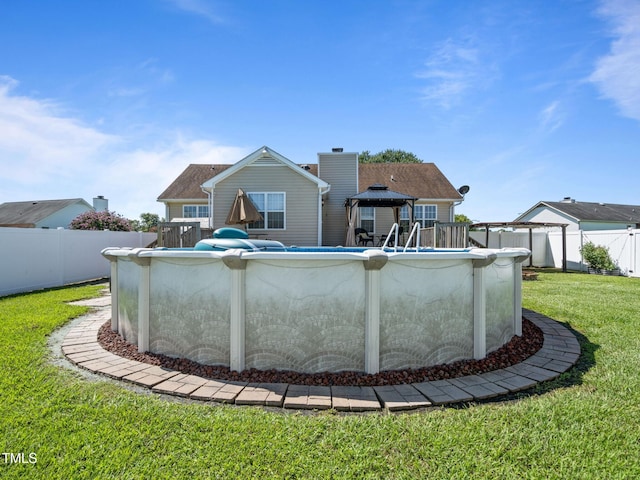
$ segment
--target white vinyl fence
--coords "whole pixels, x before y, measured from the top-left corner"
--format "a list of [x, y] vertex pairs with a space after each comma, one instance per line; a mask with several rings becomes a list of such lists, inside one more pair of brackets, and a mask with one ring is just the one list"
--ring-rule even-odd
[[110, 264], [100, 253], [105, 247], [145, 247], [156, 239], [155, 233], [99, 231], [85, 231], [60, 229], [2, 228], [0, 230], [0, 296], [58, 286], [110, 276]]
[[[567, 267], [570, 270], [586, 271], [587, 267], [582, 260], [580, 249], [582, 245], [588, 242], [592, 242], [596, 245], [602, 245], [608, 248], [611, 257], [618, 265], [623, 274], [633, 277], [640, 277], [640, 258], [637, 254], [640, 247], [640, 230], [636, 229], [626, 230], [588, 231], [566, 231]], [[533, 230], [532, 266], [562, 268], [562, 233], [558, 230], [551, 231]], [[503, 231], [501, 232], [490, 232], [489, 241], [489, 248], [519, 247], [529, 248], [529, 231]], [[472, 231], [469, 236], [484, 244], [485, 240], [485, 231]], [[526, 261], [523, 266], [528, 266], [530, 262]]]

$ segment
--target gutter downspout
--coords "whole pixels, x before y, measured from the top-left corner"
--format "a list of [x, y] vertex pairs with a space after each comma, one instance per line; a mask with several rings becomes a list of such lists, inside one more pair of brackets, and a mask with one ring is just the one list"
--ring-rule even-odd
[[213, 189], [212, 187], [211, 191], [207, 190], [201, 186], [201, 188], [202, 192], [206, 194], [208, 199], [209, 213], [209, 228], [213, 230]]
[[462, 199], [460, 201], [456, 202], [452, 202], [450, 209], [450, 220], [448, 220], [452, 223], [455, 222], [455, 208], [465, 201], [464, 195], [462, 195]]

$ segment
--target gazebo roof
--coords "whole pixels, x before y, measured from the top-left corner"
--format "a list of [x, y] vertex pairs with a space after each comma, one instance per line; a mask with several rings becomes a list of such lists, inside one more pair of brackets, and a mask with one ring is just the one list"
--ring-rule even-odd
[[378, 183], [369, 186], [366, 190], [348, 198], [346, 203], [351, 206], [356, 200], [359, 207], [400, 207], [408, 203], [414, 202], [416, 198], [412, 196], [391, 190], [385, 185]]

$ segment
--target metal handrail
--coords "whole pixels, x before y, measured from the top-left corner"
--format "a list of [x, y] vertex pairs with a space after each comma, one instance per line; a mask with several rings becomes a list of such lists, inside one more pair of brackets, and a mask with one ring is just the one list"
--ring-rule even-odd
[[391, 228], [387, 237], [382, 247], [383, 251], [386, 248], [393, 233], [395, 232], [394, 251], [395, 252], [397, 251], [398, 237], [398, 233], [399, 225], [396, 223], [394, 223]]
[[414, 234], [415, 233], [417, 232], [416, 237], [416, 253], [419, 249], [420, 243], [420, 229], [421, 225], [420, 222], [415, 222], [410, 234], [404, 247], [403, 252], [407, 252], [406, 251], [410, 244]]

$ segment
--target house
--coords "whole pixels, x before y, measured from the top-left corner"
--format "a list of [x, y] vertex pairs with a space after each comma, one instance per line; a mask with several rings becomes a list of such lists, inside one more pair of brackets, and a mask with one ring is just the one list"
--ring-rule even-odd
[[68, 228], [72, 220], [84, 212], [107, 209], [107, 200], [99, 196], [94, 199], [94, 207], [81, 198], [50, 200], [45, 200], [14, 202], [7, 202], [0, 205], [0, 227], [39, 228]]
[[640, 228], [640, 206], [586, 202], [581, 202], [566, 196], [561, 202], [541, 201], [514, 220], [518, 222], [546, 222], [567, 224], [567, 231], [576, 231], [615, 230], [633, 228]]
[[[191, 164], [158, 196], [158, 201], [165, 204], [167, 218], [173, 221], [181, 220], [206, 222], [211, 229], [223, 228], [238, 189], [244, 190], [263, 216], [264, 220], [245, 225], [250, 235], [277, 240], [287, 245], [344, 245], [347, 231], [347, 205], [349, 199], [377, 184], [379, 188], [405, 195], [413, 200], [395, 213], [408, 230], [411, 214], [424, 226], [432, 226], [434, 221], [453, 222], [455, 206], [463, 200], [463, 195], [459, 193], [433, 163], [411, 164], [358, 164], [358, 153], [348, 153], [340, 149], [318, 154], [317, 164], [297, 164], [268, 147], [264, 146], [233, 165], [213, 165]], [[388, 232], [394, 221], [394, 209], [368, 206], [357, 209], [356, 223], [372, 233], [381, 234]], [[415, 206], [412, 213], [409, 203]]]

